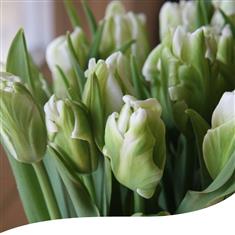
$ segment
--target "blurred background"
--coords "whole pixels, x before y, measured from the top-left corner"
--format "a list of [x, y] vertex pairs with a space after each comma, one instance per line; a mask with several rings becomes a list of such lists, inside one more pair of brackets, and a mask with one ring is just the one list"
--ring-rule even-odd
[[[72, 30], [64, 8], [62, 0], [0, 0], [0, 62], [3, 63], [6, 59], [8, 49], [12, 40], [19, 28], [24, 28], [28, 47], [36, 63], [42, 70], [47, 78], [51, 77], [44, 59], [46, 47], [52, 39], [62, 34], [65, 34], [67, 30]], [[15, 182], [8, 164], [7, 159], [3, 151], [2, 146], [0, 146], [0, 232], [27, 223], [16, 188]], [[149, 38], [152, 48], [158, 43], [158, 16], [160, 8], [164, 1], [165, 0], [123, 0], [126, 9], [136, 12], [141, 12], [146, 13]], [[103, 18], [106, 6], [110, 0], [87, 0], [97, 20]], [[81, 0], [74, 0], [85, 32], [89, 33], [85, 18], [80, 1]]]

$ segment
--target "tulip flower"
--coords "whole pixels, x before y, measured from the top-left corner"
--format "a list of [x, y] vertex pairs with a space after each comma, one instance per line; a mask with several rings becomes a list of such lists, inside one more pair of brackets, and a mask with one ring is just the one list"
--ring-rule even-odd
[[105, 133], [105, 140], [104, 153], [110, 160], [113, 173], [119, 182], [140, 195], [145, 198], [151, 198], [155, 191], [156, 187], [161, 179], [163, 173], [165, 162], [165, 129], [164, 124], [161, 119], [161, 107], [156, 99], [149, 99], [142, 101], [138, 101], [133, 97], [128, 95], [123, 97], [125, 104], [119, 114], [115, 112], [109, 116], [106, 124]]
[[[96, 64], [95, 59], [90, 59], [88, 69], [85, 73], [89, 81], [89, 76], [91, 73], [95, 73], [99, 84], [100, 90], [101, 95], [104, 102], [105, 112], [105, 116], [107, 116], [111, 113], [115, 111], [120, 111], [122, 104], [122, 98], [125, 93], [131, 94], [135, 94], [135, 92], [131, 80], [130, 63], [126, 56], [125, 56], [120, 52], [115, 52], [108, 57], [105, 61], [99, 60]], [[87, 91], [85, 87], [84, 96], [85, 98]], [[87, 81], [87, 86], [89, 83]]]
[[58, 99], [53, 95], [47, 103], [45, 104], [44, 109], [46, 117], [46, 124], [49, 136], [50, 136], [50, 141], [58, 151], [63, 153], [66, 162], [68, 162], [77, 172], [84, 173], [89, 173], [93, 171], [97, 168], [98, 161], [97, 154], [97, 150], [93, 138], [89, 122], [89, 118], [85, 106], [67, 99], [63, 100]]
[[203, 145], [203, 152], [205, 163], [210, 174], [213, 179], [217, 178], [216, 177], [227, 163], [231, 156], [235, 154], [235, 91], [230, 92], [225, 92], [222, 97], [214, 111], [212, 117], [212, 124], [211, 128], [207, 133], [204, 138]]
[[111, 55], [105, 60], [100, 60], [96, 63], [95, 59], [93, 58], [89, 60], [88, 70], [85, 73], [87, 80], [84, 88], [83, 97], [83, 101], [89, 109], [92, 118], [93, 128], [94, 133], [95, 131], [96, 142], [98, 146], [102, 149], [103, 145], [103, 140], [104, 124], [108, 115], [115, 111], [118, 112], [120, 111], [123, 103], [122, 98], [124, 94], [134, 94], [134, 90], [132, 84], [131, 84], [129, 60], [120, 52], [116, 52]]
[[[163, 107], [163, 114], [164, 120], [169, 119], [172, 124], [172, 119], [170, 117], [174, 111], [174, 106], [179, 104], [179, 102], [186, 108], [192, 108], [201, 114], [204, 118], [208, 120], [225, 87], [226, 79], [222, 80], [220, 78], [220, 73], [217, 60], [220, 56], [222, 52], [218, 52], [218, 46], [223, 52], [222, 45], [218, 44], [218, 36], [211, 27], [203, 27], [198, 29], [192, 33], [187, 32], [183, 27], [177, 27], [175, 31], [168, 35], [161, 44], [156, 47], [150, 54], [143, 67], [142, 71], [146, 79], [152, 83], [152, 95], [160, 101]], [[217, 87], [212, 90], [210, 86]], [[233, 50], [233, 46], [229, 49]]]
[[235, 2], [233, 1], [227, 1], [213, 0], [212, 2], [215, 8], [215, 10], [211, 20], [211, 24], [219, 34], [223, 30], [225, 23], [226, 23], [220, 11], [221, 10], [223, 11], [225, 15], [226, 15], [233, 25], [235, 25]]
[[3, 141], [11, 155], [17, 160], [24, 163], [35, 163], [40, 161], [43, 157], [46, 149], [47, 141], [47, 135], [46, 128], [44, 122], [43, 116], [38, 106], [30, 93], [21, 82], [20, 78], [8, 73], [2, 72], [0, 74], [0, 89], [1, 103], [0, 101], [1, 109], [0, 121], [1, 123], [1, 134]]
[[37, 222], [43, 220], [85, 216], [148, 215], [174, 214], [187, 212], [206, 207], [220, 201], [235, 192], [235, 40], [235, 1], [202, 0], [192, 1], [181, 0], [177, 3], [165, 2], [160, 11], [160, 36], [161, 41], [149, 54], [149, 45], [146, 32], [146, 19], [144, 15], [126, 11], [121, 1], [109, 1], [104, 18], [98, 22], [87, 0], [80, 1], [92, 36], [89, 42], [81, 26], [80, 17], [72, 0], [63, 0], [73, 31], [59, 37], [52, 41], [46, 50], [46, 59], [52, 74], [52, 93], [39, 70], [35, 66], [28, 51], [23, 29], [18, 31], [9, 49], [6, 65], [0, 63], [0, 136], [14, 174], [21, 199], [29, 222]]
[[[52, 73], [55, 89], [56, 94], [61, 97], [65, 97], [65, 89], [63, 81], [59, 72], [58, 71], [57, 66], [59, 66], [62, 70], [68, 79], [68, 83], [72, 86], [76, 77], [70, 57], [70, 54], [68, 45], [67, 40], [65, 35], [60, 36], [52, 41], [47, 48], [46, 55], [46, 59], [49, 67]], [[81, 68], [85, 68], [86, 64], [87, 57], [88, 51], [88, 44], [82, 29], [78, 27], [76, 27], [70, 36], [76, 54]]]
[[142, 66], [147, 55], [149, 51], [149, 46], [146, 31], [145, 32], [146, 24], [146, 20], [144, 14], [135, 14], [131, 12], [126, 13], [124, 7], [120, 1], [111, 1], [107, 7], [105, 17], [105, 23], [104, 28], [103, 35], [100, 46], [100, 54], [102, 58], [106, 58], [113, 52], [132, 40], [136, 40], [136, 42], [131, 45], [130, 52], [138, 58], [138, 62], [139, 66]]
[[174, 29], [178, 26], [182, 26], [185, 30], [191, 32], [196, 29], [196, 23], [197, 17], [196, 10], [197, 10], [195, 1], [180, 1], [179, 3], [175, 3], [167, 2], [162, 6], [159, 17], [160, 23], [160, 38], [163, 39], [164, 37], [170, 29]]

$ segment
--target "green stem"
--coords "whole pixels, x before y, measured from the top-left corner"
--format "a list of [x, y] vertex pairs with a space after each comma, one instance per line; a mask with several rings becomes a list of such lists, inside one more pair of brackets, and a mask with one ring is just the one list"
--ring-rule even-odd
[[61, 218], [60, 210], [59, 210], [54, 193], [52, 189], [51, 183], [50, 183], [48, 175], [42, 161], [41, 161], [37, 163], [33, 163], [32, 165], [34, 169], [40, 184], [48, 210], [49, 214], [51, 219], [57, 219]]
[[134, 193], [134, 209], [135, 213], [139, 213], [140, 212], [144, 213], [145, 207], [144, 203], [144, 199], [138, 194], [135, 192]]

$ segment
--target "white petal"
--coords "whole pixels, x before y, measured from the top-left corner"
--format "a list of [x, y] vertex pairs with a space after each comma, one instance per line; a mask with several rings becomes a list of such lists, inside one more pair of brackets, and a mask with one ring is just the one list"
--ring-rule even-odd
[[172, 49], [174, 54], [179, 58], [181, 58], [181, 54], [184, 41], [185, 40], [187, 40], [187, 34], [185, 30], [181, 27], [177, 27], [174, 34], [173, 39]]
[[226, 122], [230, 121], [233, 119], [235, 119], [235, 91], [231, 92], [225, 92], [219, 102], [212, 115], [212, 128], [215, 128], [225, 123]]
[[127, 105], [131, 106], [131, 102], [137, 100], [135, 97], [128, 95], [124, 95], [126, 96], [122, 96], [124, 97], [122, 98], [125, 104], [129, 104]]

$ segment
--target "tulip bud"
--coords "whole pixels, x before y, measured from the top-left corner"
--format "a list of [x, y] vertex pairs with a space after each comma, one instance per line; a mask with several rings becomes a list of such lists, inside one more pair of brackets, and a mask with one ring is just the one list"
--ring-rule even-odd
[[0, 121], [1, 123], [1, 134], [3, 141], [11, 155], [17, 160], [24, 163], [34, 163], [40, 161], [43, 157], [46, 150], [47, 140], [47, 135], [46, 128], [44, 122], [43, 116], [38, 106], [35, 102], [32, 96], [28, 90], [20, 83], [21, 79], [9, 73], [1, 72], [0, 75], [0, 91], [1, 103], [0, 101], [1, 109]]
[[90, 86], [91, 85], [90, 80], [93, 79], [93, 74], [95, 73], [97, 81], [99, 85], [97, 87], [100, 91], [102, 106], [104, 107], [105, 116], [106, 116], [112, 112], [118, 110], [120, 110], [122, 105], [122, 99], [123, 93], [117, 79], [114, 75], [113, 71], [108, 69], [108, 66], [106, 62], [102, 60], [100, 60], [96, 63], [94, 58], [89, 61], [89, 65], [88, 69], [85, 74], [86, 74], [88, 79], [85, 85], [83, 96], [83, 99], [86, 105], [86, 101], [91, 92], [91, 88], [95, 88]]
[[87, 81], [84, 88], [83, 97], [83, 103], [87, 106], [91, 116], [93, 125], [93, 131], [95, 136], [96, 142], [100, 149], [104, 148], [103, 147], [103, 140], [104, 124], [108, 115], [115, 111], [120, 111], [122, 104], [122, 98], [125, 93], [133, 94], [134, 90], [131, 83], [129, 63], [128, 59], [120, 52], [116, 52], [106, 59], [106, 61], [100, 60], [96, 63], [95, 59], [93, 58], [89, 60], [88, 70], [84, 73], [87, 78]]
[[97, 149], [94, 142], [89, 122], [89, 118], [85, 106], [79, 103], [68, 100], [57, 100], [54, 95], [53, 95], [47, 103], [45, 104], [44, 108], [46, 116], [46, 122], [48, 133], [50, 136], [50, 140], [55, 146], [59, 151], [63, 153], [66, 162], [72, 164], [73, 168], [77, 171], [81, 173], [89, 173], [95, 170], [98, 164]]
[[117, 77], [116, 79], [119, 81], [120, 86], [121, 86], [124, 93], [133, 94], [135, 94], [135, 91], [132, 85], [131, 80], [130, 62], [129, 60], [123, 53], [119, 52], [116, 52], [112, 54], [106, 59], [106, 62], [108, 69], [110, 73]]
[[88, 69], [85, 73], [88, 79], [85, 85], [83, 97], [83, 101], [87, 104], [86, 100], [88, 99], [89, 93], [91, 93], [90, 86], [91, 85], [90, 80], [94, 79], [92, 74], [95, 73], [99, 85], [100, 93], [101, 97], [102, 107], [104, 107], [104, 116], [107, 117], [111, 113], [115, 111], [120, 111], [122, 104], [122, 98], [125, 93], [134, 94], [134, 89], [131, 83], [131, 77], [130, 70], [129, 61], [121, 52], [117, 52], [110, 55], [106, 60], [107, 61], [100, 60], [96, 63], [94, 58], [89, 61]]
[[114, 113], [110, 115], [107, 121], [105, 131], [105, 140], [104, 153], [110, 160], [113, 173], [119, 182], [140, 195], [145, 198], [149, 198], [152, 197], [158, 184], [162, 176], [165, 163], [165, 127], [160, 117], [161, 113], [161, 107], [156, 99], [148, 99], [143, 101], [139, 101], [132, 97], [127, 95], [123, 97], [125, 104], [120, 113]]
[[[151, 92], [152, 96], [158, 99], [163, 108], [163, 119], [168, 126], [179, 126], [178, 120], [184, 120], [178, 114], [179, 104], [182, 109], [191, 108], [195, 110], [207, 120], [209, 121], [214, 108], [225, 89], [227, 79], [221, 79], [218, 57], [222, 57], [221, 49], [223, 44], [218, 43], [218, 36], [214, 29], [207, 26], [198, 29], [192, 33], [187, 32], [183, 27], [177, 27], [174, 32], [169, 33], [162, 43], [155, 48], [150, 54], [145, 63], [142, 71], [146, 80], [151, 81]], [[224, 52], [227, 56], [231, 55], [229, 51]], [[231, 54], [234, 51], [231, 46]], [[224, 45], [229, 45], [227, 41]], [[214, 89], [210, 89], [213, 85]], [[231, 72], [231, 69], [226, 70]]]
[[111, 1], [107, 7], [105, 17], [105, 21], [103, 35], [100, 46], [99, 51], [100, 49], [100, 54], [102, 58], [106, 58], [113, 52], [118, 49], [126, 43], [132, 40], [136, 40], [136, 42], [132, 45], [130, 49], [131, 53], [137, 57], [139, 62], [139, 66], [143, 66], [142, 65], [149, 51], [149, 46], [145, 29], [146, 27], [146, 23], [145, 16], [141, 14], [135, 14], [131, 12], [126, 13], [124, 7], [120, 1]]
[[[58, 96], [63, 97], [65, 93], [65, 89], [62, 78], [61, 78], [56, 66], [58, 66], [62, 69], [69, 81], [68, 82], [72, 85], [73, 82], [76, 76], [70, 58], [70, 54], [67, 41], [66, 36], [62, 35], [64, 36], [60, 36], [51, 42], [47, 48], [46, 55], [46, 59], [54, 80], [55, 90]], [[88, 52], [88, 45], [84, 33], [81, 28], [77, 27], [71, 34], [71, 40], [80, 65], [84, 69], [86, 65], [87, 56]]]
[[224, 27], [225, 21], [220, 11], [221, 9], [224, 13], [233, 24], [235, 25], [235, 2], [230, 0], [223, 1], [219, 0], [213, 0], [212, 2], [216, 10], [215, 11], [213, 15], [211, 20], [211, 24], [215, 29], [218, 32], [216, 33], [221, 33]]
[[170, 29], [174, 29], [179, 26], [180, 26], [186, 30], [186, 31], [190, 32], [196, 29], [196, 3], [193, 1], [180, 1], [180, 3], [176, 3], [166, 2], [162, 7], [160, 11], [159, 20], [160, 18], [160, 37], [162, 40]]
[[226, 14], [230, 16], [235, 14], [235, 5], [234, 1], [229, 0], [223, 1], [225, 0], [212, 0], [212, 3], [217, 10], [219, 8], [225, 12], [225, 14]]
[[170, 28], [174, 28], [182, 24], [181, 13], [181, 11], [179, 7], [179, 4], [176, 3], [166, 2], [161, 8], [159, 15], [160, 27], [160, 38], [163, 39], [163, 38], [169, 29]]
[[235, 91], [231, 92], [225, 92], [222, 97], [214, 111], [212, 117], [212, 127], [207, 133], [204, 138], [203, 145], [203, 153], [206, 166], [210, 174], [213, 179], [217, 176], [227, 163], [231, 156], [235, 154]]

